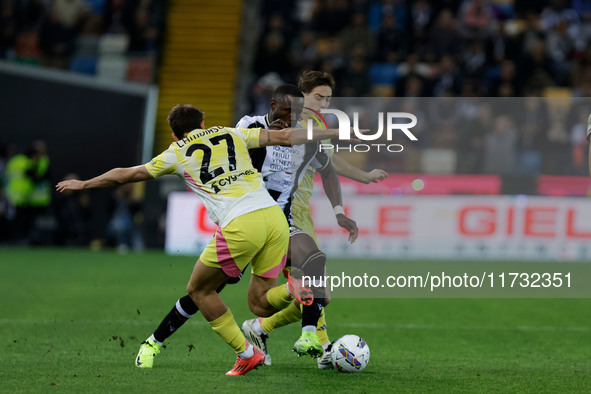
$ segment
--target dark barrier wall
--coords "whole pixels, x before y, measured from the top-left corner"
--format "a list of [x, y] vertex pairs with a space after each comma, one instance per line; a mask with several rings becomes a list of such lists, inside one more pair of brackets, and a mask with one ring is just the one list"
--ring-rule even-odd
[[[58, 71], [33, 70], [0, 64], [0, 144], [14, 144], [18, 153], [22, 152], [35, 140], [40, 139], [46, 142], [51, 164], [51, 177], [54, 184], [69, 173], [75, 173], [84, 178], [95, 176], [111, 168], [136, 165], [141, 163], [142, 144], [145, 114], [149, 87], [108, 83], [82, 77], [67, 75]], [[93, 227], [99, 229], [104, 228], [105, 214], [113, 190], [101, 190], [92, 193], [96, 222]]]
[[70, 83], [5, 73], [0, 72], [0, 144], [14, 143], [19, 151], [23, 151], [33, 140], [42, 139], [47, 143], [52, 169], [52, 175], [57, 180], [67, 173], [75, 172], [84, 177], [89, 177], [115, 166], [127, 166], [138, 164], [141, 158], [142, 136], [146, 96], [103, 88], [99, 86], [82, 86]]

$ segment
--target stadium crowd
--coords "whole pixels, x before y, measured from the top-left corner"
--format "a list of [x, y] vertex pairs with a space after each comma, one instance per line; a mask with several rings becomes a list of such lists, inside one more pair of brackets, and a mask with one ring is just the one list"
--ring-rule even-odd
[[[143, 82], [151, 82], [153, 78], [152, 70], [161, 40], [165, 15], [165, 1], [161, 0], [2, 0], [0, 16], [0, 59], [29, 64], [68, 70], [115, 79], [125, 79]], [[136, 72], [142, 68], [148, 73]]]
[[[254, 69], [257, 81], [252, 90], [252, 111], [258, 113], [270, 90], [282, 81], [293, 82], [302, 70], [317, 69], [331, 73], [337, 82], [334, 97], [537, 97], [558, 95], [578, 98], [591, 96], [591, 2], [582, 0], [488, 0], [405, 1], [401, 0], [326, 0], [290, 1], [265, 0], [262, 11], [264, 15]], [[588, 111], [574, 99], [569, 109], [558, 114], [546, 111], [547, 102], [540, 100], [515, 100], [515, 104], [528, 108], [529, 117], [507, 116], [493, 122], [497, 115], [491, 101], [472, 104], [467, 113], [464, 105], [457, 105], [449, 115], [450, 124], [425, 125], [426, 129], [437, 125], [439, 136], [425, 135], [417, 149], [395, 160], [374, 154], [366, 164], [368, 168], [378, 166], [394, 171], [418, 172], [429, 171], [421, 166], [420, 154], [426, 149], [447, 151], [452, 172], [535, 175], [587, 175], [585, 128]], [[428, 116], [432, 121], [442, 116]]]
[[[383, 168], [390, 172], [442, 172], [534, 177], [541, 175], [588, 175], [587, 162], [586, 119], [590, 112], [584, 98], [591, 97], [591, 1], [586, 0], [329, 0], [261, 0], [259, 38], [252, 68], [254, 82], [250, 94], [250, 114], [266, 114], [271, 91], [282, 83], [295, 83], [302, 71], [313, 69], [331, 73], [336, 81], [333, 97], [398, 97], [407, 109], [424, 120], [417, 128], [419, 144], [405, 144], [405, 155], [357, 155], [355, 164], [365, 169]], [[162, 0], [0, 0], [0, 59], [94, 74], [99, 72], [101, 59], [113, 61], [114, 49], [126, 58], [138, 54], [156, 56], [162, 41], [166, 2]], [[22, 153], [6, 150], [0, 156], [0, 241], [15, 237], [7, 233], [8, 223], [19, 214], [28, 224], [40, 209], [20, 206], [19, 197], [10, 196], [11, 178], [23, 176], [22, 184], [33, 190], [35, 182], [47, 181], [49, 171], [34, 175], [32, 149]], [[51, 203], [59, 221], [53, 225], [70, 226], [59, 233], [77, 235], [57, 242], [89, 243], [88, 233], [80, 227], [88, 213], [88, 195]], [[127, 199], [129, 192], [121, 191], [114, 199], [112, 214], [123, 213], [108, 226], [117, 244], [140, 244], [129, 219], [137, 216], [137, 201]], [[561, 95], [566, 106], [559, 111], [548, 109], [553, 102], [539, 97]], [[498, 97], [515, 104], [509, 112], [499, 113]], [[425, 157], [441, 157], [433, 169], [425, 164]]]

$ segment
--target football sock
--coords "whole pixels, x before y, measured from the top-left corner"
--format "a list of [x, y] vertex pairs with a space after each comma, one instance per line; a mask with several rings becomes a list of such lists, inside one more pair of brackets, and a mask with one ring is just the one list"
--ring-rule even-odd
[[278, 310], [283, 310], [291, 304], [293, 300], [287, 289], [285, 285], [281, 285], [277, 286], [268, 290], [266, 296], [267, 300], [271, 306]]
[[223, 315], [209, 323], [214, 331], [231, 347], [238, 353], [244, 352], [248, 346], [246, 339], [237, 324], [230, 309], [228, 309]]
[[288, 307], [276, 313], [271, 316], [266, 318], [262, 318], [260, 321], [261, 328], [268, 334], [276, 328], [279, 328], [298, 321], [302, 318], [302, 312], [299, 306], [297, 306], [292, 301]]
[[175, 305], [162, 321], [153, 334], [154, 337], [157, 342], [161, 343], [169, 337], [199, 310], [189, 295], [187, 295], [177, 300]]
[[316, 327], [320, 318], [323, 307], [323, 303], [324, 299], [315, 299], [313, 304], [309, 306], [303, 306], [302, 313], [302, 327], [310, 326], [314, 326], [314, 331], [316, 331]]
[[324, 273], [325, 275], [326, 255], [319, 250], [315, 250], [308, 255], [304, 260], [302, 264], [302, 268], [304, 275], [308, 277], [304, 283], [304, 285], [308, 287], [312, 290], [315, 299], [323, 298], [325, 294], [325, 280]]
[[262, 319], [260, 316], [257, 320], [256, 318], [252, 325], [253, 328], [256, 333], [260, 335], [268, 335], [268, 333], [261, 327], [261, 323]]
[[248, 341], [247, 340], [247, 345], [246, 350], [242, 351], [243, 352], [238, 353], [238, 356], [243, 359], [249, 358], [253, 356], [254, 354], [254, 348], [252, 344], [248, 343]]
[[317, 324], [316, 331], [317, 335], [320, 340], [320, 343], [327, 346], [330, 342], [327, 332], [326, 322], [325, 315], [325, 308], [322, 308], [320, 317]]

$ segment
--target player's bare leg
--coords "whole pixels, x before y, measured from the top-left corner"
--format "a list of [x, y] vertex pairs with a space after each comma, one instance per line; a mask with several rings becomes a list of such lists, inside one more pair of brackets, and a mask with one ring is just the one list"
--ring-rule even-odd
[[226, 373], [229, 375], [242, 375], [262, 364], [264, 360], [264, 355], [256, 350], [251, 344], [249, 344], [236, 323], [230, 310], [216, 291], [217, 288], [229, 278], [221, 269], [217, 268], [208, 267], [198, 260], [195, 266], [188, 285], [187, 290], [191, 297], [213, 329], [229, 346], [233, 348], [237, 355], [237, 360], [234, 368]]

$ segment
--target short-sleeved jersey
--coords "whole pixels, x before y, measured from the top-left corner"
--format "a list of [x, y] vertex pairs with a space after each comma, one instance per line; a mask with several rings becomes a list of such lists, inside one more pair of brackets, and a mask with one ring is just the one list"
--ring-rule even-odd
[[144, 165], [148, 172], [155, 178], [168, 174], [174, 174], [184, 180], [187, 185], [203, 202], [211, 219], [222, 227], [226, 226], [231, 220], [243, 214], [274, 205], [274, 201], [265, 190], [261, 175], [252, 165], [247, 149], [259, 147], [260, 129], [250, 129], [228, 128], [215, 126], [205, 130], [199, 129], [194, 130], [181, 140], [172, 143], [169, 148]]
[[[325, 169], [329, 162], [329, 157], [319, 150], [318, 142], [290, 147], [282, 146], [269, 146], [249, 150], [253, 165], [260, 171], [269, 194], [274, 198], [289, 219], [293, 195], [297, 190], [309, 166], [315, 170]], [[268, 115], [262, 116], [244, 116], [236, 125], [240, 128], [251, 128], [255, 127], [268, 128], [269, 122]]]

